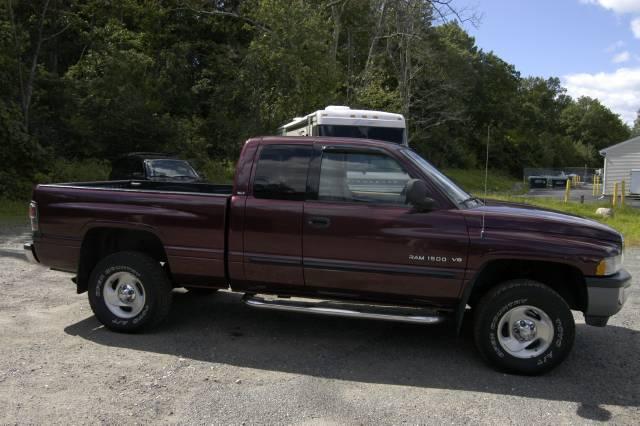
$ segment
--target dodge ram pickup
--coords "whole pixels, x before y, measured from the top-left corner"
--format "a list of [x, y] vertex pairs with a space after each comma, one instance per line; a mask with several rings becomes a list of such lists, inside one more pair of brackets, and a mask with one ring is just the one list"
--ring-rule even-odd
[[522, 374], [541, 374], [558, 365], [570, 353], [576, 328], [571, 310], [582, 311], [588, 325], [602, 326], [623, 307], [632, 278], [622, 266], [623, 238], [619, 232], [594, 221], [525, 205], [483, 201], [469, 195], [407, 146], [362, 139], [281, 136], [250, 139], [243, 145], [233, 185], [139, 181], [134, 180], [37, 185], [29, 208], [34, 240], [24, 245], [27, 257], [55, 269], [72, 272], [78, 293], [86, 292], [95, 317], [112, 331], [129, 332], [143, 331], [159, 324], [169, 313], [174, 287], [206, 292], [224, 289], [244, 293], [243, 300], [250, 307], [303, 313], [377, 319], [424, 324], [446, 322], [459, 333], [465, 316], [472, 315], [473, 336], [480, 355], [498, 370]]

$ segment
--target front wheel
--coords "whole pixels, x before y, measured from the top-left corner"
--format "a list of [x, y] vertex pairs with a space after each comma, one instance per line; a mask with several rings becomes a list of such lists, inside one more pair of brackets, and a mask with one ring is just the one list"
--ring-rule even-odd
[[566, 302], [557, 292], [541, 283], [529, 280], [512, 280], [497, 286], [482, 297], [478, 304], [474, 320], [474, 334], [476, 346], [484, 359], [499, 370], [518, 374], [535, 375], [544, 373], [552, 369], [562, 362], [572, 348], [575, 334], [575, 323], [569, 307]]
[[140, 252], [127, 251], [112, 254], [101, 260], [93, 270], [89, 281], [88, 296], [91, 307], [98, 320], [108, 328], [115, 331], [126, 332], [135, 332], [154, 327], [164, 319], [168, 314], [171, 303], [171, 286], [166, 274], [158, 261]]

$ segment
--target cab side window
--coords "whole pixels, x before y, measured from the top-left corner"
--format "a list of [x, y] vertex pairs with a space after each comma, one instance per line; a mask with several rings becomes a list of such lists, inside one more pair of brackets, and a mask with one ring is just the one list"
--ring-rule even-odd
[[302, 145], [266, 145], [261, 149], [254, 178], [253, 193], [255, 198], [289, 200], [305, 200], [307, 177], [312, 150], [312, 146]]
[[383, 154], [371, 153], [331, 152], [324, 152], [322, 158], [318, 196], [318, 200], [333, 201], [357, 202], [377, 204], [393, 204], [402, 205], [406, 203], [404, 191], [407, 182], [411, 177], [396, 160]]

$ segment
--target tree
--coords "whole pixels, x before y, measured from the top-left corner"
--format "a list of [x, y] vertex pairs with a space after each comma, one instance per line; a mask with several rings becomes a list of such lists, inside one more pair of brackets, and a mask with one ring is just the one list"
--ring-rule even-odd
[[563, 109], [560, 115], [560, 119], [565, 129], [566, 134], [574, 141], [593, 148], [598, 151], [611, 145], [628, 139], [630, 135], [630, 129], [619, 117], [604, 106], [596, 99], [588, 97], [581, 97], [576, 101], [570, 103], [567, 107]]
[[[275, 133], [278, 127], [293, 118], [333, 103], [404, 113], [408, 121], [410, 145], [440, 167], [480, 167], [484, 162], [487, 129], [491, 128], [491, 165], [519, 175], [523, 166], [597, 165], [597, 150], [626, 138], [630, 129], [596, 99], [570, 99], [557, 78], [522, 78], [517, 69], [494, 53], [481, 50], [460, 23], [475, 17], [462, 16], [454, 0], [167, 0], [159, 3], [133, 0], [1, 0], [0, 5], [0, 147], [0, 196], [25, 197], [31, 184], [42, 176], [61, 176], [52, 171], [56, 164], [65, 164], [66, 170], [74, 170], [76, 163], [105, 165], [105, 159], [133, 150], [171, 151], [193, 159], [208, 170], [235, 160], [243, 140], [252, 136]], [[640, 120], [636, 120], [635, 134], [640, 133]]]
[[636, 119], [634, 121], [631, 131], [631, 136], [634, 137], [640, 136], [640, 110], [638, 110]]

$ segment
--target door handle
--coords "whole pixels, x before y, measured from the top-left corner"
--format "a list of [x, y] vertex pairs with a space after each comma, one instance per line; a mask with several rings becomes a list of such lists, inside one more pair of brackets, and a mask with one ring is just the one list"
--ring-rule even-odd
[[307, 223], [312, 226], [319, 228], [328, 228], [330, 225], [330, 219], [326, 217], [312, 217], [308, 219]]

